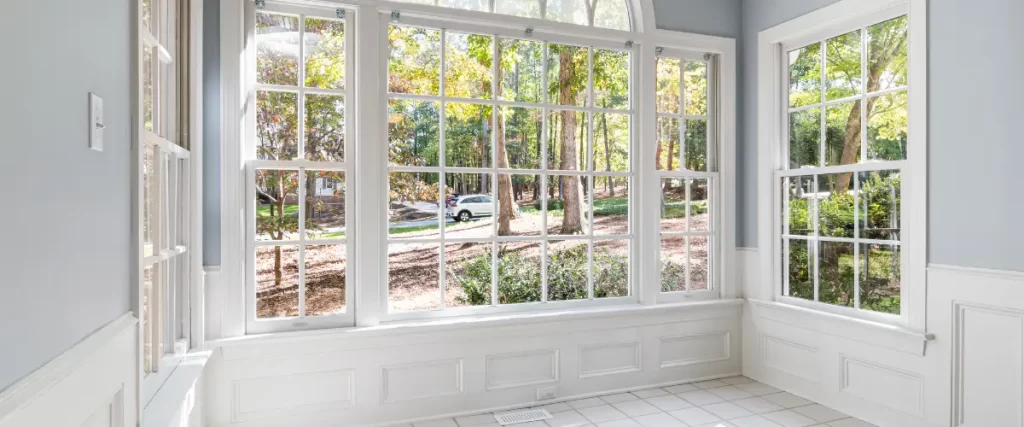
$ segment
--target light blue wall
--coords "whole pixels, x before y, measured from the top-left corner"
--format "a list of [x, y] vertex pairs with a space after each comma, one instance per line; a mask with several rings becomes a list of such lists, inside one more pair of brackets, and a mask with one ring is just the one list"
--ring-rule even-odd
[[[929, 160], [929, 201], [928, 260], [932, 263], [1024, 271], [1024, 194], [1021, 175], [1013, 172], [1024, 158], [1024, 133], [1012, 128], [1024, 115], [1024, 80], [1020, 77], [1024, 66], [1024, 29], [1018, 21], [1024, 16], [1024, 3], [1020, 0], [929, 1]], [[738, 171], [739, 210], [738, 215], [738, 246], [757, 246], [757, 38], [758, 32], [836, 1], [832, 0], [743, 0], [740, 72], [740, 121]]]
[[654, 0], [656, 23], [656, 28], [725, 37], [738, 38], [741, 32], [740, 17], [742, 0]]
[[[0, 80], [4, 85], [0, 107], [0, 176], [4, 205], [0, 210], [3, 242], [0, 247], [0, 387], [0, 391], [57, 356], [88, 335], [130, 310], [131, 206], [130, 199], [130, 56], [133, 44], [129, 23], [131, 2], [124, 0], [36, 0], [0, 2], [0, 38], [4, 43]], [[105, 147], [103, 153], [88, 149], [88, 92], [95, 92], [105, 100]]]

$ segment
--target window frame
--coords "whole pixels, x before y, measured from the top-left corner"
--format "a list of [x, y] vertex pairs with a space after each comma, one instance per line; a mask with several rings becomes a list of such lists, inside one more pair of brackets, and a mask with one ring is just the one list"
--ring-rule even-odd
[[[357, 115], [354, 125], [362, 140], [387, 141], [387, 131], [382, 119], [388, 108], [379, 95], [387, 93], [386, 80], [378, 77], [387, 66], [386, 27], [381, 16], [400, 11], [402, 21], [411, 18], [462, 23], [460, 30], [473, 30], [467, 26], [478, 26], [484, 34], [506, 33], [509, 37], [521, 39], [524, 29], [530, 29], [536, 39], [551, 33], [561, 43], [615, 47], [632, 40], [636, 49], [634, 74], [654, 76], [655, 46], [722, 55], [720, 68], [722, 116], [716, 126], [719, 136], [720, 188], [731, 188], [734, 184], [736, 43], [734, 39], [653, 29], [653, 8], [651, 0], [629, 0], [634, 30], [629, 32], [434, 6], [374, 0], [351, 0], [333, 7], [350, 7], [355, 10], [357, 47], [356, 98], [361, 110], [378, 113]], [[213, 311], [207, 336], [228, 338], [257, 332], [246, 329], [246, 287], [245, 190], [247, 175], [233, 171], [246, 169], [241, 151], [247, 134], [254, 126], [244, 112], [253, 90], [246, 66], [249, 53], [239, 62], [237, 52], [254, 51], [253, 36], [247, 29], [256, 5], [249, 1], [238, 4], [221, 4], [222, 69], [226, 78], [222, 88], [223, 110], [221, 191], [222, 279], [225, 284], [207, 294]], [[658, 196], [631, 192], [636, 201], [631, 210], [636, 258], [632, 267], [635, 304], [679, 303], [660, 297], [657, 287], [641, 285], [658, 281], [658, 241], [648, 236], [658, 236]], [[384, 294], [387, 284], [387, 258], [363, 256], [353, 270], [355, 279], [345, 284], [355, 288], [355, 324], [358, 328], [426, 319], [389, 319], [381, 309], [387, 303]], [[654, 161], [654, 81], [633, 76], [635, 99], [652, 99], [650, 107], [638, 102], [632, 127], [637, 148], [630, 156], [643, 167], [634, 167], [637, 188], [656, 186], [658, 178], [648, 170]], [[362, 183], [353, 189], [361, 229], [386, 231], [386, 194]], [[717, 296], [732, 299], [739, 294], [734, 271], [724, 267], [733, 265], [735, 242], [734, 227], [721, 227], [722, 243], [714, 252], [721, 274]], [[386, 151], [357, 146], [348, 151], [353, 174], [374, 173], [388, 164]], [[362, 253], [385, 253], [384, 236], [366, 231], [353, 238]], [[734, 224], [734, 192], [722, 192], [719, 217], [722, 224]], [[564, 311], [590, 311], [602, 307], [588, 300], [582, 307], [571, 304], [559, 308]], [[326, 6], [321, 3], [300, 1], [287, 4], [313, 8]]]
[[[927, 74], [926, 3], [922, 0], [844, 0], [762, 32], [759, 36], [759, 119], [759, 240], [763, 246], [760, 256], [760, 270], [764, 277], [771, 277], [751, 296], [758, 299], [810, 309], [844, 317], [924, 330], [925, 293], [927, 177]], [[792, 176], [813, 176], [850, 172], [856, 177], [858, 171], [901, 170], [900, 243], [901, 311], [895, 315], [784, 296], [782, 231], [784, 226], [781, 178]], [[822, 108], [845, 101], [866, 99], [888, 93], [906, 91], [908, 99], [908, 126], [907, 159], [898, 161], [870, 162], [837, 166], [790, 169], [788, 155], [789, 127], [789, 83], [788, 52], [905, 15], [908, 21], [908, 81], [905, 89], [863, 93], [864, 81], [857, 95], [835, 100], [821, 99], [816, 105]], [[809, 241], [820, 242], [817, 237]]]
[[[358, 180], [352, 166], [355, 147], [355, 109], [349, 109], [356, 99], [355, 92], [355, 10], [342, 7], [329, 9], [273, 3], [260, 8], [247, 7], [246, 32], [255, 38], [254, 26], [256, 13], [265, 13], [296, 17], [300, 28], [295, 85], [261, 84], [252, 79], [250, 99], [255, 100], [258, 91], [296, 94], [296, 157], [292, 160], [258, 160], [256, 153], [256, 114], [246, 114], [247, 129], [242, 145], [244, 153], [245, 185], [246, 244], [245, 297], [246, 304], [245, 325], [247, 334], [351, 326], [355, 325], [355, 288], [353, 279], [359, 267], [354, 249], [357, 232], [348, 225], [355, 219], [347, 214], [356, 208], [350, 195]], [[257, 170], [271, 170], [281, 172], [295, 172], [299, 181], [309, 171], [335, 171], [344, 173], [344, 184], [336, 183], [334, 187], [343, 187], [346, 216], [345, 223], [345, 237], [341, 239], [311, 239], [306, 236], [304, 221], [299, 221], [298, 240], [257, 241], [255, 200], [257, 196], [254, 185]], [[298, 302], [300, 311], [298, 316], [262, 318], [257, 317], [256, 278], [255, 264], [257, 247], [289, 246], [298, 248], [299, 285]], [[304, 248], [308, 246], [344, 244], [346, 257], [345, 312], [319, 316], [303, 315], [305, 304], [305, 267]], [[344, 22], [345, 66], [344, 86], [341, 90], [305, 87], [306, 56], [305, 47], [305, 18], [311, 18]], [[332, 162], [308, 160], [304, 157], [306, 139], [304, 98], [307, 94], [340, 95], [344, 98], [345, 153], [341, 161]], [[257, 56], [255, 41], [252, 48], [246, 51], [246, 63], [243, 69], [247, 76], [255, 76]], [[305, 217], [305, 185], [298, 185], [296, 190], [299, 218]]]

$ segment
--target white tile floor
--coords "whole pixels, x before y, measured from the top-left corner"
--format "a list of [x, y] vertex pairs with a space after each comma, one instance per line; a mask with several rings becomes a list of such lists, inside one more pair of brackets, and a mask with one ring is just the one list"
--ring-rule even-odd
[[[623, 393], [552, 404], [544, 406], [554, 417], [548, 420], [512, 425], [518, 427], [872, 427], [873, 425], [745, 377], [734, 377], [724, 379]], [[417, 423], [410, 427], [499, 427], [491, 413]]]

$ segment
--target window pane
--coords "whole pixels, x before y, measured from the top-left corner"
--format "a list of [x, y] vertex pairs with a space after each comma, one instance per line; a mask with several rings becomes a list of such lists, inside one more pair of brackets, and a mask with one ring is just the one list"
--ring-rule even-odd
[[853, 253], [854, 244], [850, 243], [828, 242], [820, 242], [818, 274], [819, 278], [819, 302], [850, 307], [854, 306]]
[[690, 190], [689, 231], [694, 232], [711, 232], [709, 210], [710, 212], [710, 194], [709, 179], [703, 178], [698, 179], [689, 179]]
[[817, 176], [818, 186], [816, 197], [818, 205], [819, 230], [817, 235], [829, 237], [841, 237], [850, 238], [854, 237], [854, 198], [852, 183], [852, 173], [845, 174], [829, 174]]
[[522, 17], [529, 18], [541, 19], [540, 0], [495, 0], [495, 13]]
[[298, 84], [299, 22], [297, 17], [258, 12], [256, 16], [257, 74], [257, 83], [294, 86]]
[[388, 294], [389, 312], [408, 312], [440, 309], [439, 244], [428, 244], [410, 243], [408, 244], [392, 244], [388, 246]]
[[142, 66], [143, 76], [143, 117], [145, 129], [151, 132], [155, 132], [154, 113], [154, 104], [155, 100], [154, 87], [154, 56], [153, 49], [143, 46], [143, 62]]
[[299, 250], [297, 246], [258, 246], [256, 250], [256, 318], [294, 317], [299, 315], [298, 307], [299, 299], [298, 293], [299, 279]]
[[445, 167], [491, 167], [492, 152], [491, 147], [491, 125], [493, 121], [491, 106], [485, 105], [462, 103], [446, 103], [445, 153]]
[[446, 273], [446, 307], [452, 307], [487, 305], [491, 305], [492, 267], [492, 243], [466, 243], [450, 244], [445, 246]]
[[498, 244], [498, 292], [499, 304], [514, 304], [534, 302], [540, 302], [542, 298], [542, 268], [541, 261], [542, 251], [540, 242], [511, 242]]
[[864, 172], [859, 173], [860, 187], [860, 238], [884, 240], [901, 240], [901, 181], [899, 171], [888, 171]]
[[550, 111], [548, 118], [548, 135], [547, 140], [548, 168], [554, 170], [574, 170], [579, 171], [586, 170], [587, 147], [587, 114], [583, 112], [564, 110], [559, 111]]
[[151, 305], [153, 298], [153, 283], [155, 276], [155, 267], [150, 266], [143, 270], [142, 301], [142, 315], [140, 320], [143, 333], [143, 346], [144, 354], [143, 358], [144, 368], [144, 372], [148, 373], [153, 371], [152, 360], [152, 345], [153, 343], [152, 318], [154, 314]]
[[389, 202], [389, 237], [393, 239], [424, 238], [440, 238], [440, 222], [438, 214], [439, 192], [438, 182], [440, 174], [434, 173], [399, 172], [390, 174]]
[[501, 168], [532, 169], [539, 169], [542, 149], [540, 142], [542, 130], [542, 113], [540, 109], [513, 107], [500, 107], [499, 125], [503, 131], [503, 138], [499, 138], [497, 166]]
[[868, 92], [890, 89], [907, 85], [908, 56], [907, 51], [907, 17], [903, 16], [868, 27], [868, 43], [867, 48], [869, 75], [879, 77], [868, 80]]
[[672, 117], [658, 117], [658, 146], [656, 152], [656, 168], [659, 170], [674, 171], [680, 170], [680, 135], [679, 120]]
[[258, 160], [293, 160], [297, 155], [297, 122], [298, 118], [297, 105], [297, 93], [257, 91], [257, 141], [256, 154]]
[[868, 99], [869, 114], [867, 128], [867, 138], [868, 142], [867, 153], [869, 160], [905, 160], [907, 155], [908, 127], [908, 105], [907, 92], [903, 91]]
[[389, 29], [390, 56], [388, 68], [389, 74], [389, 92], [429, 95], [439, 95], [440, 57], [440, 40], [441, 34], [440, 30], [391, 25]]
[[630, 54], [626, 52], [594, 49], [594, 79], [595, 107], [606, 108], [625, 109], [629, 107], [630, 62], [629, 58]]
[[583, 190], [583, 183], [584, 179], [579, 176], [561, 175], [548, 175], [547, 225], [549, 234], [556, 235], [573, 235], [586, 234], [588, 230], [587, 220], [589, 211], [589, 206], [586, 195]]
[[549, 102], [553, 104], [564, 105], [583, 106], [587, 104], [587, 93], [589, 57], [588, 48], [576, 46], [548, 44], [548, 61], [549, 65], [548, 80]]
[[854, 101], [826, 107], [826, 123], [825, 166], [834, 166], [858, 163], [860, 159], [861, 129], [861, 101]]
[[821, 43], [815, 43], [802, 48], [789, 52], [789, 71], [790, 75], [789, 102], [790, 107], [798, 107], [820, 103], [821, 99]]
[[257, 170], [255, 186], [256, 220], [256, 237], [257, 241], [274, 240], [295, 240], [299, 239], [298, 230], [299, 221], [298, 188], [298, 171]]
[[389, 103], [389, 123], [388, 127], [390, 144], [389, 153], [389, 161], [391, 165], [408, 166], [438, 166], [440, 123], [439, 104], [435, 102], [393, 99]]
[[814, 284], [813, 280], [814, 268], [814, 261], [812, 257], [811, 258], [813, 241], [792, 239], [786, 239], [782, 242], [788, 250], [789, 255], [788, 259], [787, 276], [786, 278], [789, 286], [789, 292], [788, 296], [810, 300], [814, 300]]
[[595, 122], [593, 144], [594, 142], [594, 170], [608, 172], [626, 172], [630, 171], [629, 162], [630, 134], [630, 116], [623, 114], [601, 113], [594, 113]]
[[589, 274], [591, 270], [589, 263], [589, 251], [590, 245], [588, 241], [582, 240], [562, 241], [554, 240], [548, 242], [547, 255], [547, 270], [548, 300], [553, 301], [585, 299], [589, 298]]
[[[499, 174], [499, 218], [498, 235], [503, 236], [510, 236], [539, 235], [542, 228], [542, 214], [540, 196], [540, 175], [515, 175]], [[512, 186], [510, 194], [504, 195], [502, 188], [506, 185]], [[503, 208], [509, 203], [512, 207], [507, 212]], [[504, 184], [501, 180], [507, 180]]]
[[335, 245], [322, 245], [306, 246], [304, 255], [305, 263], [305, 278], [306, 316], [330, 315], [346, 312], [346, 288], [347, 266], [346, 247], [343, 243]]
[[623, 0], [596, 0], [594, 15], [594, 26], [598, 27], [629, 31], [631, 26], [630, 23], [628, 8]]
[[657, 63], [657, 111], [667, 113], [680, 113], [680, 98], [681, 90], [680, 86], [681, 78], [681, 60], [672, 58], [658, 58]]
[[460, 9], [485, 12], [490, 12], [489, 1], [487, 0], [439, 0], [438, 5], [445, 7]]
[[661, 292], [677, 292], [686, 290], [686, 266], [687, 262], [686, 255], [686, 237], [662, 237], [660, 253], [661, 261]]
[[332, 239], [345, 238], [346, 234], [345, 219], [346, 215], [345, 206], [346, 193], [345, 178], [345, 173], [340, 171], [307, 171], [305, 179], [306, 191], [306, 227], [307, 237], [313, 239]]
[[142, 0], [142, 28], [148, 32], [153, 33], [152, 23], [153, 19], [153, 0]]
[[308, 94], [305, 97], [305, 159], [328, 162], [339, 162], [344, 160], [345, 138], [345, 105], [343, 95], [330, 95]]
[[789, 166], [792, 170], [808, 166], [816, 166], [820, 164], [821, 114], [821, 109], [818, 107], [791, 113], [789, 123], [790, 130], [789, 153]]
[[686, 132], [685, 136], [686, 140], [685, 154], [684, 158], [685, 162], [684, 166], [687, 170], [698, 171], [708, 171], [708, 165], [707, 159], [708, 149], [707, 131], [708, 125], [706, 120], [686, 120]]
[[692, 237], [687, 237], [688, 247], [687, 251], [690, 268], [689, 276], [690, 280], [690, 291], [711, 290], [710, 279], [712, 273], [710, 268], [711, 238], [706, 236], [694, 236]]
[[[542, 76], [543, 70], [542, 58], [543, 52], [543, 46], [541, 42], [513, 39], [500, 39], [499, 71], [501, 79], [500, 90], [502, 100], [539, 103], [543, 100]], [[514, 2], [498, 0], [498, 4], [505, 4]]]
[[789, 201], [788, 206], [788, 210], [789, 214], [788, 219], [788, 235], [811, 235], [815, 232], [812, 221], [813, 213], [813, 205], [812, 198], [814, 194], [813, 181], [812, 177], [808, 176], [806, 177], [800, 177], [784, 178], [783, 182], [784, 190], [788, 192]]
[[336, 89], [343, 89], [345, 84], [345, 30], [343, 21], [314, 18], [306, 18], [305, 23], [304, 43], [305, 61], [305, 86], [310, 87]]
[[685, 114], [690, 115], [707, 115], [707, 100], [708, 76], [707, 63], [701, 62], [685, 61]]
[[861, 93], [861, 72], [862, 66], [861, 57], [861, 32], [857, 30], [825, 41], [826, 53], [826, 100], [834, 100], [849, 97]]
[[900, 271], [901, 255], [899, 246], [864, 244], [860, 244], [859, 274], [860, 282], [860, 305], [862, 309], [900, 315], [901, 288]]
[[687, 224], [686, 209], [687, 202], [686, 195], [686, 190], [687, 180], [679, 178], [663, 178], [661, 181], [661, 189], [662, 193], [661, 204], [661, 231], [682, 232], [686, 231]]
[[153, 203], [155, 197], [154, 186], [158, 184], [158, 179], [155, 168], [155, 148], [147, 145], [143, 152], [143, 244], [144, 242], [143, 256], [150, 256], [154, 254], [154, 237], [158, 224]]
[[594, 219], [593, 226], [595, 235], [625, 235], [629, 233], [629, 204], [628, 185], [629, 179], [625, 177], [602, 177], [593, 177], [594, 187]]
[[594, 297], [599, 298], [625, 297], [630, 295], [629, 276], [629, 240], [595, 240], [594, 245], [593, 264]]
[[445, 216], [446, 214], [446, 237], [453, 238], [487, 238], [494, 235], [493, 228], [495, 203], [493, 189], [494, 174], [465, 174], [445, 173], [444, 177], [447, 187]]
[[589, 21], [587, 17], [587, 7], [584, 0], [546, 0], [546, 19], [554, 21], [582, 25], [589, 25]]
[[449, 31], [446, 35], [445, 70], [445, 95], [450, 97], [490, 99], [492, 97], [493, 37], [482, 35], [453, 32]]

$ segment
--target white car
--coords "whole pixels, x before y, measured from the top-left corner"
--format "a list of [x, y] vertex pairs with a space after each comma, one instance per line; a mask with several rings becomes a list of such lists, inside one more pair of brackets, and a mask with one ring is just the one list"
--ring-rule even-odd
[[465, 195], [449, 200], [446, 213], [448, 217], [452, 217], [457, 221], [468, 221], [475, 217], [490, 216], [494, 216], [494, 205], [492, 196], [483, 194], [477, 194], [473, 195]]

